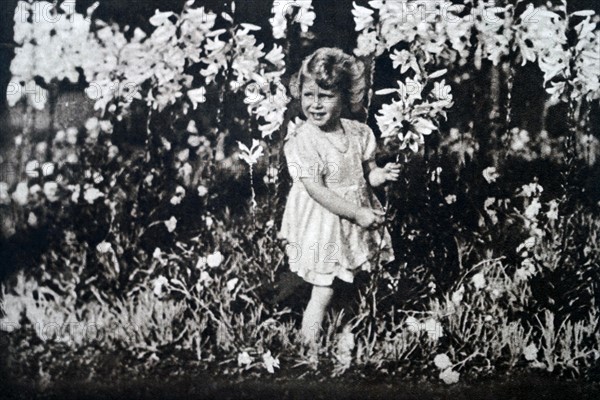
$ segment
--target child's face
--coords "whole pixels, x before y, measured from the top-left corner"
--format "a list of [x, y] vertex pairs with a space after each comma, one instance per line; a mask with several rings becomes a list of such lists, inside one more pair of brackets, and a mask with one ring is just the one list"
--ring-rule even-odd
[[307, 76], [303, 83], [301, 93], [301, 104], [302, 110], [309, 122], [325, 131], [337, 129], [342, 110], [343, 102], [342, 96], [340, 92], [336, 90], [326, 90], [317, 85], [313, 78]]

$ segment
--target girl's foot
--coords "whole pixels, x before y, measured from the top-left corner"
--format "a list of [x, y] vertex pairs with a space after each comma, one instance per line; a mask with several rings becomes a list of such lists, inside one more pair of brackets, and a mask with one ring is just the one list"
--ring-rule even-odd
[[316, 370], [318, 366], [319, 358], [319, 344], [318, 335], [316, 338], [310, 334], [308, 338], [301, 332], [298, 338], [300, 342], [301, 349], [300, 353], [304, 359], [305, 363], [314, 370]]

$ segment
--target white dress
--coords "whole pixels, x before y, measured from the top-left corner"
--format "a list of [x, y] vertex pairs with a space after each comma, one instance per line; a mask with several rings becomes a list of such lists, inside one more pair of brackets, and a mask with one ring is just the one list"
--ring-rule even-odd
[[382, 263], [394, 260], [389, 232], [384, 228], [382, 238], [380, 234], [381, 228], [374, 230], [368, 230], [327, 210], [310, 196], [299, 177], [312, 177], [317, 178], [317, 174], [323, 175], [325, 184], [329, 189], [350, 202], [366, 207], [383, 210], [382, 206], [364, 177], [363, 162], [374, 159], [376, 147], [375, 137], [371, 129], [366, 125], [357, 121], [341, 118], [341, 124], [348, 138], [348, 149], [343, 153], [334, 146], [328, 137], [316, 127], [308, 122], [298, 124], [294, 131], [289, 132], [284, 147], [289, 173], [294, 181], [287, 199], [280, 231], [280, 237], [287, 240], [286, 251], [289, 259], [290, 269], [311, 284], [327, 286], [331, 285], [335, 277], [347, 282], [353, 282], [355, 272], [360, 269], [369, 271], [377, 258], [378, 249], [381, 248], [379, 258]]

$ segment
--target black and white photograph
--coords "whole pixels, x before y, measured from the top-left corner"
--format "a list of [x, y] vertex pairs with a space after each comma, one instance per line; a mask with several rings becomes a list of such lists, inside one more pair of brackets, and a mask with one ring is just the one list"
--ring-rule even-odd
[[441, 400], [600, 399], [600, 1], [589, 0], [0, 0], [0, 399], [360, 399]]

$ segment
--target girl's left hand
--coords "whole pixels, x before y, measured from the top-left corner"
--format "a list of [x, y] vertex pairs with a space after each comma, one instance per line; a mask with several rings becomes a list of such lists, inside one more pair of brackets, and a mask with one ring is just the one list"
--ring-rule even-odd
[[400, 164], [398, 163], [388, 163], [382, 168], [385, 180], [386, 181], [397, 181], [399, 177], [400, 169]]
[[389, 181], [397, 181], [399, 177], [400, 169], [400, 164], [396, 163], [387, 163], [384, 167], [380, 168], [375, 168], [370, 172], [369, 177], [369, 182], [373, 187], [377, 187], [384, 184]]

